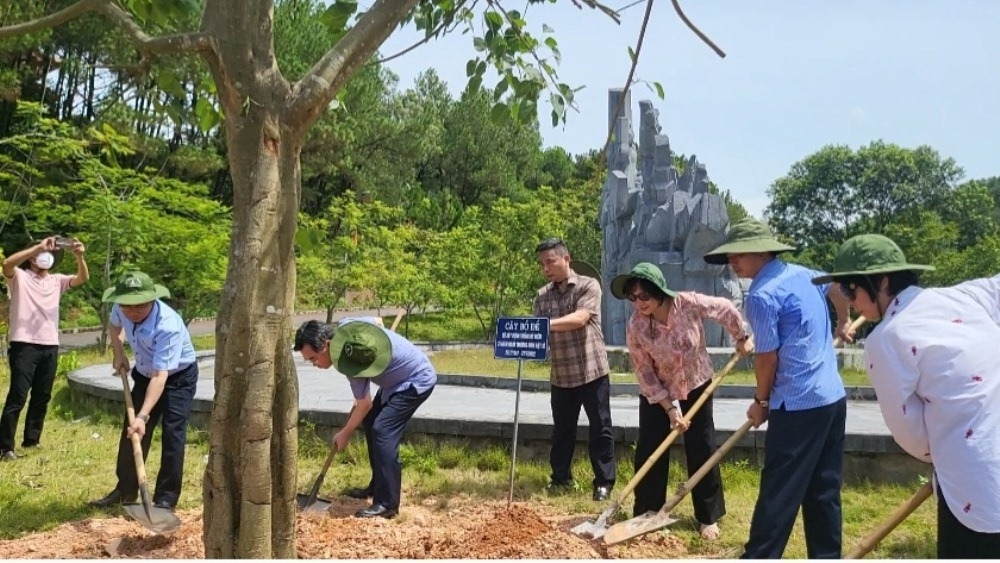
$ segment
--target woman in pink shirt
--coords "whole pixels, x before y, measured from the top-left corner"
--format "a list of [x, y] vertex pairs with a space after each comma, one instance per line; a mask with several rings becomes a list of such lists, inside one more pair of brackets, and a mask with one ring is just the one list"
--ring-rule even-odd
[[[634, 461], [636, 469], [641, 467], [674, 427], [686, 433], [684, 442], [689, 476], [698, 470], [716, 450], [712, 401], [709, 397], [688, 424], [682, 414], [702, 395], [713, 376], [712, 364], [708, 355], [702, 320], [711, 319], [722, 325], [737, 343], [737, 350], [744, 355], [752, 352], [753, 344], [739, 311], [729, 300], [690, 292], [676, 292], [668, 289], [660, 268], [650, 263], [638, 263], [629, 274], [620, 275], [611, 282], [613, 296], [631, 301], [635, 309], [627, 326], [626, 340], [640, 388], [639, 413], [639, 436]], [[718, 521], [726, 512], [720, 472], [717, 466], [691, 491], [695, 514], [703, 539], [716, 539], [719, 535]], [[665, 503], [670, 458], [665, 453], [635, 489], [634, 515], [638, 516], [648, 511], [658, 511]]]

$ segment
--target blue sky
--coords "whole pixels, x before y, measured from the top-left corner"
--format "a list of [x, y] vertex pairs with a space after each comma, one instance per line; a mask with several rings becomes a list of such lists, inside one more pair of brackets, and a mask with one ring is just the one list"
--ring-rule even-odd
[[[638, 79], [663, 84], [667, 95], [662, 101], [643, 83], [633, 85], [633, 117], [637, 133], [638, 100], [652, 99], [660, 114], [660, 124], [675, 151], [698, 157], [707, 167], [710, 178], [759, 216], [768, 201], [766, 190], [774, 180], [786, 174], [792, 164], [827, 144], [847, 144], [854, 149], [878, 138], [907, 147], [928, 144], [963, 167], [968, 179], [1000, 175], [1000, 2], [985, 0], [871, 0], [865, 1], [681, 0], [686, 15], [728, 54], [722, 60], [683, 25], [667, 0], [655, 2], [636, 73]], [[607, 90], [623, 87], [628, 71], [628, 47], [636, 43], [645, 3], [623, 10], [621, 26], [594, 10], [576, 8], [567, 0], [554, 5], [530, 7], [526, 18], [537, 33], [544, 22], [554, 29], [562, 54], [560, 80], [585, 89], [577, 94], [578, 112], [570, 112], [567, 125], [552, 128], [547, 101], [540, 106], [544, 146], [561, 146], [574, 155], [602, 145], [607, 132]], [[433, 67], [457, 96], [466, 83], [465, 64], [474, 54], [470, 35], [453, 35], [430, 43], [388, 64], [400, 78], [400, 88], [409, 88], [419, 73]], [[380, 52], [392, 54], [420, 39], [421, 35], [409, 28], [395, 33]], [[629, 0], [606, 0], [613, 9], [628, 5]], [[506, 9], [524, 9], [523, 3], [506, 2]], [[487, 85], [497, 82], [488, 74]]]

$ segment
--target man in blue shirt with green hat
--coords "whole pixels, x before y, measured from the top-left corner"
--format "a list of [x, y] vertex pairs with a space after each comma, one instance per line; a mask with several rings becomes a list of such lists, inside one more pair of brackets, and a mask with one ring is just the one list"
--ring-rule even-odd
[[781, 558], [801, 505], [808, 558], [840, 558], [842, 545], [841, 493], [846, 416], [846, 394], [839, 372], [831, 335], [827, 297], [831, 299], [837, 314], [838, 335], [849, 337], [849, 308], [847, 300], [832, 284], [814, 285], [811, 280], [822, 273], [782, 261], [777, 255], [795, 249], [778, 241], [765, 223], [750, 218], [732, 226], [726, 243], [703, 256], [708, 264], [728, 264], [739, 277], [753, 279], [745, 301], [746, 316], [756, 342], [755, 366], [756, 394], [747, 414], [756, 428], [768, 421], [759, 493], [743, 558], [758, 559]]
[[[351, 490], [348, 495], [357, 498], [373, 497], [372, 505], [357, 512], [356, 516], [366, 518], [378, 517], [392, 518], [398, 515], [401, 493], [401, 463], [399, 457], [399, 447], [406, 426], [417, 410], [431, 394], [437, 381], [437, 375], [426, 354], [405, 338], [392, 331], [376, 325], [370, 319], [346, 318], [340, 321], [336, 330], [330, 325], [315, 320], [304, 323], [297, 331], [293, 348], [308, 362], [322, 369], [331, 367], [348, 377], [355, 401], [345, 426], [333, 436], [332, 447], [339, 451], [346, 447], [354, 431], [360, 426], [364, 427], [372, 476], [371, 482], [366, 488]], [[379, 389], [373, 401], [370, 390], [373, 382]]]
[[133, 404], [138, 408], [131, 426], [127, 420], [120, 439], [116, 472], [119, 482], [107, 496], [89, 503], [96, 507], [105, 507], [134, 501], [138, 495], [138, 481], [129, 437], [135, 432], [140, 436], [144, 460], [148, 454], [155, 426], [162, 422], [162, 443], [161, 460], [153, 500], [155, 506], [173, 510], [178, 503], [182, 486], [187, 423], [191, 412], [198, 379], [198, 368], [194, 349], [186, 324], [178, 313], [160, 299], [171, 295], [164, 286], [154, 283], [146, 273], [131, 270], [119, 277], [115, 285], [104, 292], [102, 301], [113, 303], [109, 318], [115, 373], [131, 368], [124, 350], [123, 337], [127, 339], [135, 357], [135, 365], [131, 370], [133, 384], [131, 392]]

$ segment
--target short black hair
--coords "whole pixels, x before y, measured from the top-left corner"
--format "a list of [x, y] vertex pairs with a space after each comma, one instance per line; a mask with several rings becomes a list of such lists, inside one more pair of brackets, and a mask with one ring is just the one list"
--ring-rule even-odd
[[660, 288], [650, 281], [642, 278], [633, 277], [626, 282], [624, 289], [626, 297], [631, 293], [637, 285], [641, 290], [659, 303], [663, 303], [667, 296]]
[[545, 240], [538, 244], [535, 250], [536, 254], [551, 250], [556, 250], [561, 255], [565, 255], [569, 253], [568, 248], [564, 241], [560, 238], [553, 237]]
[[293, 351], [301, 351], [304, 345], [307, 344], [312, 348], [317, 351], [321, 350], [332, 337], [334, 332], [333, 328], [331, 325], [315, 320], [309, 320], [302, 324], [296, 332], [293, 347]]

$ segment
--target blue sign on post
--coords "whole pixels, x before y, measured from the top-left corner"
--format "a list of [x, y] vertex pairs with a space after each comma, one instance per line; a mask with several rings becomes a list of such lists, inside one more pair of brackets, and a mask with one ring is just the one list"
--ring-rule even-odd
[[502, 317], [497, 320], [495, 339], [494, 352], [495, 359], [541, 360], [546, 360], [548, 356], [549, 319], [542, 317]]

